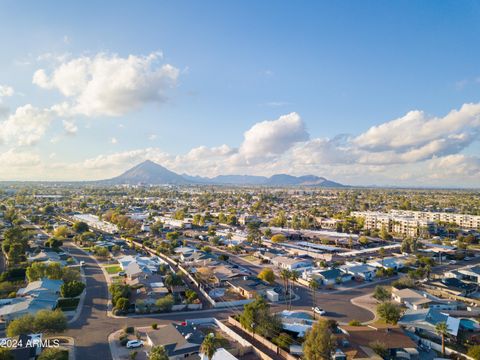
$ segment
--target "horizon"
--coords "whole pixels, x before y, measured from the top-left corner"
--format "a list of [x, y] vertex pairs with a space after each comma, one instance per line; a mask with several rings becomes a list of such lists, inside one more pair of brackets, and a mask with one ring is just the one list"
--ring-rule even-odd
[[280, 173], [294, 176], [313, 175], [351, 186], [389, 188], [478, 189], [480, 174], [480, 49], [465, 44], [474, 44], [480, 33], [480, 5], [472, 1], [388, 3], [373, 1], [366, 4], [313, 2], [304, 4], [268, 2], [225, 3], [217, 1], [174, 3], [145, 1], [140, 4], [118, 3], [59, 3], [51, 1], [27, 3], [8, 1], [0, 3], [0, 19], [3, 31], [0, 35], [5, 50], [0, 57], [0, 181], [66, 182], [109, 179], [148, 159], [176, 173], [212, 178], [219, 175], [271, 176]]

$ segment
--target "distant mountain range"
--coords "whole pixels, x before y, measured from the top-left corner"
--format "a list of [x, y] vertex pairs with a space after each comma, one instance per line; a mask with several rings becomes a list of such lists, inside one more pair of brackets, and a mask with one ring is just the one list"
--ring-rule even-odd
[[192, 176], [185, 174], [180, 175], [164, 167], [149, 160], [146, 160], [116, 177], [101, 181], [101, 183], [116, 184], [128, 184], [133, 185], [142, 183], [143, 184], [157, 185], [161, 184], [182, 185], [207, 184], [216, 185], [252, 185], [275, 186], [311, 186], [331, 188], [334, 187], [345, 187], [341, 184], [316, 175], [295, 176], [284, 174], [278, 174], [270, 177], [243, 175], [221, 175], [211, 178], [196, 176]]

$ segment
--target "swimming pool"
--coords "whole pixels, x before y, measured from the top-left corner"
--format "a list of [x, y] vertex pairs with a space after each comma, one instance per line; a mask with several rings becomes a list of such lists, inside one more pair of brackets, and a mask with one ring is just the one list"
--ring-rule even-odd
[[472, 331], [479, 330], [480, 328], [478, 322], [472, 319], [461, 319], [460, 322], [460, 326], [467, 330]]

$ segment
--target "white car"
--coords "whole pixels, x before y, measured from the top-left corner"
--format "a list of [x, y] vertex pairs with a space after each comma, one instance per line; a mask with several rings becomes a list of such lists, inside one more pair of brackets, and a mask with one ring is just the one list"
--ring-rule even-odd
[[80, 261], [79, 265], [80, 263], [80, 266], [85, 266], [85, 261]]
[[126, 347], [127, 349], [138, 348], [143, 346], [144, 345], [143, 341], [139, 340], [131, 340], [127, 342]]
[[454, 260], [450, 260], [448, 263], [451, 265], [455, 265], [457, 262]]
[[327, 312], [323, 309], [318, 307], [312, 307], [312, 310], [316, 313], [320, 315], [325, 315], [326, 313]]

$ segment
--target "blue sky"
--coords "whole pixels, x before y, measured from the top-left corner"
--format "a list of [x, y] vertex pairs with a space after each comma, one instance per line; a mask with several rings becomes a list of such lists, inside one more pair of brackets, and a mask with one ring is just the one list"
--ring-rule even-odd
[[[467, 109], [468, 117], [456, 128], [454, 119], [445, 119], [444, 132], [428, 133], [428, 129], [441, 128], [434, 122], [466, 103], [478, 104], [480, 89], [480, 49], [476, 45], [480, 36], [480, 4], [472, 1], [348, 1], [342, 2], [310, 1], [138, 1], [27, 2], [1, 1], [0, 6], [0, 44], [0, 86], [14, 91], [0, 97], [0, 125], [9, 130], [0, 131], [0, 159], [10, 167], [8, 171], [0, 171], [0, 179], [37, 179], [100, 178], [113, 175], [148, 157], [180, 172], [213, 176], [219, 173], [245, 173], [270, 175], [277, 172], [312, 173], [352, 184], [475, 186], [480, 170], [478, 135], [480, 127], [477, 109]], [[387, 137], [406, 128], [418, 130], [420, 140], [404, 143], [370, 140], [376, 135], [368, 129], [403, 117], [412, 110], [424, 110], [424, 115], [406, 119], [401, 127], [386, 126]], [[104, 73], [95, 70], [99, 62], [111, 77], [105, 83], [121, 82], [117, 87], [104, 90], [78, 87], [65, 89], [79, 79], [70, 72], [54, 80], [54, 73], [67, 64], [85, 69], [87, 82]], [[129, 55], [145, 79], [126, 92], [121, 77], [109, 72], [107, 68], [125, 60], [122, 69], [127, 70]], [[22, 136], [22, 121], [40, 125], [28, 142], [12, 139]], [[101, 109], [86, 109], [85, 101], [105, 96]], [[20, 119], [16, 110], [28, 104], [35, 108]], [[157, 76], [166, 63], [176, 71]], [[42, 68], [45, 76], [34, 81], [34, 74]], [[58, 104], [64, 104], [63, 111], [58, 111]], [[37, 116], [32, 122], [24, 117]], [[48, 119], [37, 119], [45, 113]]]

